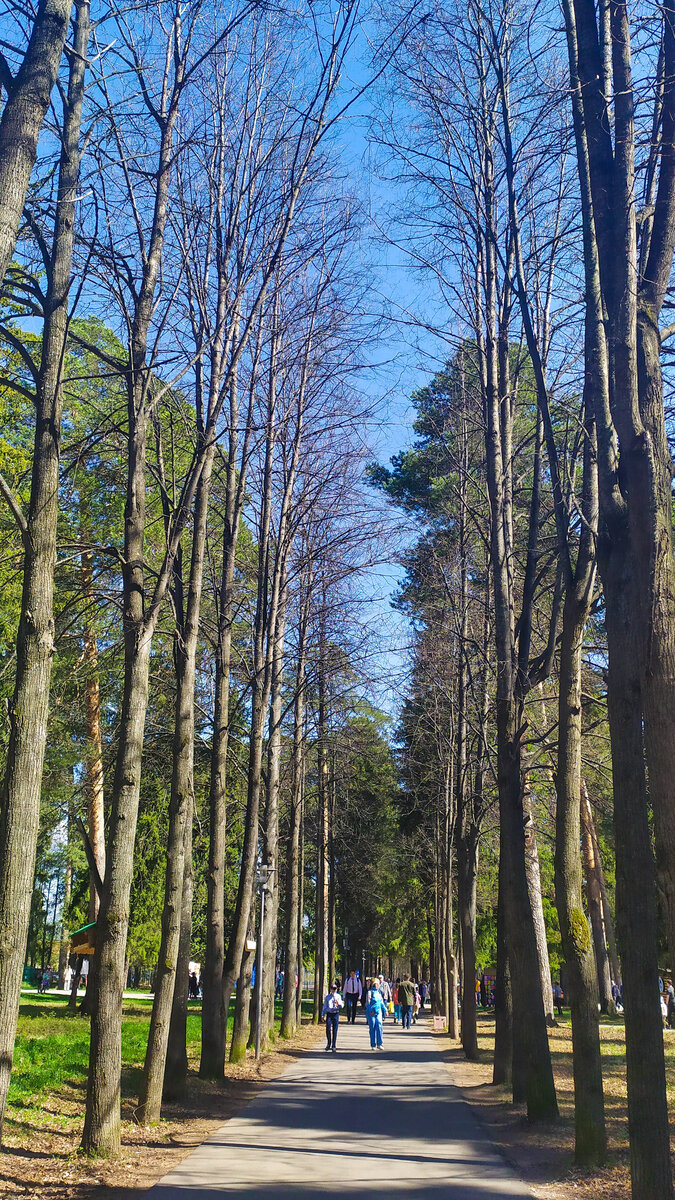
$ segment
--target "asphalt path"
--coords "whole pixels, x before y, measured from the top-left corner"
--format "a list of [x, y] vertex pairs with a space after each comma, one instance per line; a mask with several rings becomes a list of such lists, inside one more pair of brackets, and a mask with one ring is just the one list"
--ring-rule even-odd
[[353, 1027], [341, 1017], [336, 1053], [326, 1053], [322, 1046], [305, 1052], [220, 1130], [186, 1158], [149, 1193], [150, 1200], [212, 1200], [213, 1194], [244, 1197], [248, 1200], [307, 1200], [341, 1194], [352, 1200], [388, 1196], [410, 1200], [532, 1200], [532, 1194], [515, 1175], [449, 1079], [427, 1019], [422, 1019], [408, 1033], [386, 1021], [383, 1051], [371, 1051], [365, 1019], [360, 1013]]

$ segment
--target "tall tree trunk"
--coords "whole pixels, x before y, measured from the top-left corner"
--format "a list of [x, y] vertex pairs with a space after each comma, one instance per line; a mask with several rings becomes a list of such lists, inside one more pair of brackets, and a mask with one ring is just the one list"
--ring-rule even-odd
[[493, 1070], [493, 1083], [510, 1087], [512, 1083], [513, 1059], [513, 1005], [506, 928], [506, 921], [504, 911], [506, 903], [506, 854], [503, 848], [504, 835], [500, 829], [500, 848], [497, 916], [497, 953], [495, 991], [495, 1040]]
[[31, 174], [36, 159], [39, 136], [57, 76], [67, 35], [73, 0], [39, 0], [27, 48], [17, 74], [10, 82], [3, 80], [7, 97], [0, 121], [0, 283], [4, 277], [15, 250], [18, 231]]
[[267, 756], [265, 849], [265, 860], [271, 870], [265, 910], [261, 1045], [265, 1047], [274, 1023], [274, 1004], [280, 884], [279, 871], [279, 807], [281, 760], [282, 689], [287, 596], [285, 577], [282, 583], [277, 623], [273, 636], [271, 691]]
[[[121, 1032], [123, 991], [126, 977], [126, 950], [135, 835], [138, 813], [144, 733], [148, 699], [150, 652], [159, 606], [168, 585], [181, 531], [177, 522], [172, 552], [167, 551], [149, 612], [145, 612], [145, 556], [146, 464], [149, 406], [148, 339], [161, 263], [168, 210], [169, 186], [174, 158], [174, 132], [185, 69], [176, 22], [170, 32], [175, 73], [166, 115], [161, 122], [151, 231], [131, 323], [127, 383], [127, 474], [124, 522], [123, 607], [124, 649], [124, 685], [111, 808], [107, 863], [100, 911], [96, 953], [88, 984], [94, 988], [86, 1109], [81, 1148], [89, 1154], [117, 1155], [121, 1145]], [[183, 523], [199, 476], [194, 472], [191, 486], [184, 491]]]
[[587, 903], [592, 933], [597, 980], [601, 1013], [608, 1013], [612, 1001], [609, 961], [604, 927], [602, 897], [596, 865], [593, 840], [586, 815], [585, 786], [582, 781], [581, 800], [581, 825], [582, 851], [586, 884]]
[[[303, 751], [301, 763], [300, 804], [300, 839], [298, 873], [299, 883], [297, 933], [298, 961], [298, 982], [296, 998], [296, 1023], [301, 1026], [302, 1020], [302, 1006], [304, 979], [304, 906], [305, 884], [305, 835], [306, 759]], [[306, 741], [306, 729], [303, 735], [303, 746]]]
[[606, 1136], [594, 958], [587, 920], [583, 910], [580, 853], [581, 750], [582, 742], [581, 667], [584, 630], [590, 601], [590, 591], [581, 600], [570, 587], [565, 598], [560, 651], [558, 737], [556, 780], [557, 803], [555, 868], [557, 908], [567, 971], [573, 1033], [573, 1059], [575, 1111], [575, 1158], [579, 1163], [602, 1164], [606, 1153]]
[[[76, 6], [75, 49], [70, 68], [59, 173], [58, 193], [48, 281], [36, 402], [35, 428], [29, 511], [22, 529], [24, 546], [23, 585], [16, 653], [16, 677], [9, 713], [10, 730], [0, 811], [0, 1139], [10, 1077], [25, 950], [30, 914], [48, 714], [51, 664], [54, 642], [53, 594], [57, 528], [62, 397], [62, 374], [66, 343], [77, 181], [79, 175], [81, 116], [89, 35], [89, 5], [83, 1]], [[0, 121], [0, 277], [4, 274], [13, 250], [40, 127], [57, 70], [66, 33], [70, 2], [41, 5], [29, 49]]]
[[301, 856], [300, 851], [302, 816], [302, 785], [304, 750], [304, 719], [305, 705], [307, 609], [306, 602], [302, 607], [298, 636], [298, 657], [296, 673], [293, 719], [293, 737], [290, 826], [286, 870], [286, 923], [285, 968], [281, 1032], [283, 1039], [293, 1036], [298, 1020], [297, 1013], [296, 973], [300, 989], [302, 966], [299, 947], [301, 875]]
[[552, 982], [544, 916], [537, 839], [532, 810], [531, 797], [528, 779], [526, 775], [523, 786], [523, 809], [526, 823], [525, 836], [526, 867], [528, 887], [536, 938], [540, 978], [545, 1017], [548, 1025], [554, 1025]]
[[514, 1099], [526, 1099], [529, 1120], [549, 1119], [558, 1113], [540, 981], [537, 945], [527, 883], [521, 761], [522, 707], [516, 698], [515, 658], [512, 593], [509, 569], [511, 515], [505, 509], [505, 475], [510, 473], [510, 460], [504, 457], [497, 348], [494, 334], [496, 301], [494, 248], [488, 244], [485, 251], [487, 267], [486, 284], [488, 318], [487, 359], [487, 410], [486, 455], [491, 514], [492, 546], [491, 562], [494, 594], [497, 671], [497, 767], [500, 819], [500, 899], [504, 898], [503, 916], [514, 1008], [519, 1018], [513, 1025], [513, 1077]]
[[329, 794], [326, 697], [326, 683], [324, 614], [326, 599], [324, 590], [322, 594], [322, 612], [319, 639], [319, 659], [317, 737], [317, 852], [316, 941], [315, 1022], [318, 1022], [321, 1007], [328, 983], [328, 929], [329, 873], [328, 850], [329, 828]]
[[[87, 806], [88, 834], [100, 881], [105, 877], [105, 826], [103, 748], [102, 744], [98, 646], [95, 630], [87, 618], [83, 633], [84, 655], [86, 670], [84, 689], [85, 697], [85, 725], [86, 739], [85, 762], [85, 791]], [[81, 574], [83, 594], [90, 608], [94, 606], [93, 583], [93, 554], [88, 550], [84, 550], [81, 557]], [[89, 919], [92, 923], [97, 918], [99, 906], [98, 889], [90, 871]], [[86, 542], [90, 536], [88, 520], [81, 522], [81, 536]]]
[[622, 979], [620, 962], [616, 946], [613, 915], [608, 896], [605, 877], [595, 823], [585, 780], [582, 777], [582, 824], [587, 823], [593, 847], [595, 871], [599, 886], [602, 903], [602, 918], [604, 927], [611, 977], [615, 982], [620, 984]]
[[[450, 876], [447, 889], [447, 901], [445, 919], [445, 934], [448, 989], [447, 997], [448, 1005], [448, 1028], [449, 1036], [454, 1040], [458, 1040], [459, 1032], [458, 1001], [458, 977], [457, 958], [455, 952], [453, 927], [454, 921], [452, 894], [452, 881]], [[452, 858], [451, 855], [449, 864], [451, 868]]]
[[[608, 703], [612, 756], [617, 877], [617, 923], [620, 934], [624, 980], [630, 1153], [633, 1200], [671, 1200], [673, 1193], [665, 1083], [663, 1039], [656, 985], [657, 955], [654, 867], [647, 815], [640, 670], [645, 657], [634, 598], [639, 559], [631, 555], [629, 506], [632, 489], [630, 453], [638, 410], [637, 351], [637, 262], [635, 235], [633, 95], [630, 62], [630, 32], [625, 4], [610, 5], [613, 86], [608, 97], [602, 90], [602, 42], [590, 0], [564, 0], [575, 138], [581, 191], [587, 305], [594, 305], [599, 333], [592, 355], [586, 354], [586, 370], [595, 382], [594, 399], [598, 436], [599, 494], [604, 523], [597, 554], [604, 586], [609, 654]], [[614, 122], [605, 118], [614, 99]], [[605, 319], [609, 325], [609, 337], [604, 341]], [[622, 494], [628, 478], [629, 497]]]
[[[233, 1028], [230, 1049], [230, 1062], [237, 1063], [243, 1061], [246, 1056], [246, 1051], [249, 1033], [252, 993], [251, 985], [253, 966], [256, 959], [256, 952], [245, 949], [242, 959], [242, 963], [237, 985]], [[251, 908], [252, 915], [255, 910], [252, 901]], [[250, 934], [253, 941], [252, 929]], [[258, 963], [257, 970], [261, 969]]]
[[179, 950], [183, 899], [184, 854], [187, 822], [191, 820], [194, 807], [194, 712], [196, 661], [211, 475], [216, 443], [207, 454], [197, 490], [186, 614], [183, 625], [182, 582], [177, 606], [178, 626], [174, 643], [176, 670], [176, 692], [172, 757], [173, 761], [168, 834], [164, 902], [162, 914], [160, 948], [149, 1034], [136, 1118], [139, 1123], [152, 1124], [159, 1122], [169, 1032]]
[[236, 367], [230, 374], [230, 422], [226, 482], [225, 517], [223, 531], [223, 557], [220, 590], [216, 664], [214, 717], [209, 796], [209, 856], [208, 865], [205, 963], [202, 973], [202, 1037], [200, 1077], [217, 1080], [223, 1077], [225, 1059], [227, 1012], [224, 1006], [223, 975], [225, 948], [225, 864], [226, 842], [227, 764], [230, 712], [230, 681], [233, 627], [235, 608], [235, 572], [241, 513], [244, 501], [252, 418], [250, 404], [246, 419], [246, 429], [241, 456], [238, 460], [238, 428], [239, 422], [238, 373]]
[[255, 889], [264, 732], [271, 685], [271, 651], [279, 598], [279, 563], [278, 555], [272, 572], [270, 561], [271, 541], [272, 472], [275, 444], [275, 369], [272, 361], [270, 372], [271, 384], [267, 418], [266, 443], [260, 526], [258, 538], [258, 572], [255, 620], [247, 792], [244, 838], [234, 920], [223, 970], [223, 1011], [227, 1014], [235, 981], [240, 975]]
[[176, 981], [174, 989], [164, 1079], [163, 1098], [164, 1102], [184, 1101], [187, 1093], [188, 1064], [187, 1049], [188, 984], [191, 949], [193, 886], [193, 814], [190, 812], [185, 829], [185, 844], [180, 938], [176, 970]]
[[59, 951], [58, 974], [58, 987], [62, 990], [65, 985], [65, 972], [68, 965], [70, 950], [70, 942], [67, 932], [66, 919], [70, 905], [72, 889], [72, 806], [69, 801], [68, 807], [67, 826], [66, 859], [62, 907], [61, 930], [61, 939]]
[[643, 762], [639, 648], [635, 644], [630, 588], [634, 567], [629, 554], [620, 554], [615, 542], [608, 560], [601, 560], [606, 584], [606, 621], [609, 649], [608, 704], [612, 750], [616, 860], [617, 925], [622, 951], [630, 1155], [634, 1200], [670, 1200], [672, 1184], [666, 1099], [662, 1024], [660, 1018], [658, 990], [658, 953], [655, 897], [656, 885]]
[[479, 1057], [476, 1012], [476, 904], [478, 853], [478, 831], [473, 821], [469, 824], [465, 819], [462, 835], [458, 843], [457, 859], [458, 887], [458, 907], [461, 932], [462, 968], [461, 1037], [465, 1056], [470, 1061], [477, 1061]]

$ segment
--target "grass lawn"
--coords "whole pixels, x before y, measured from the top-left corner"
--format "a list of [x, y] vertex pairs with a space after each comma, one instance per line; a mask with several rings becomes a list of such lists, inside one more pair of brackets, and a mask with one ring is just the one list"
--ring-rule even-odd
[[[52, 1125], [59, 1120], [59, 1106], [63, 1105], [63, 1122], [69, 1125], [76, 1115], [81, 1115], [86, 1085], [89, 1047], [89, 1018], [67, 1013], [67, 997], [23, 993], [21, 1004], [6, 1121], [8, 1134], [18, 1133], [27, 1122], [33, 1125]], [[152, 1001], [128, 997], [124, 1002], [122, 1030], [123, 1096], [130, 1100], [137, 1095], [147, 1044]], [[188, 1057], [192, 1067], [197, 1066], [201, 1047], [201, 1000], [190, 1001], [187, 1027]], [[281, 1018], [280, 1002], [275, 1005], [274, 1039], [278, 1038]], [[303, 1016], [311, 1013], [311, 1000], [303, 1000]], [[228, 1043], [234, 1012], [233, 998], [228, 1021]]]

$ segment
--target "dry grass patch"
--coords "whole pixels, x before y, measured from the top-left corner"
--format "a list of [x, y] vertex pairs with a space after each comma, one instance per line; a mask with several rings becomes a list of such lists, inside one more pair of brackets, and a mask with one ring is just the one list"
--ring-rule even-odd
[[[491, 1084], [494, 1023], [489, 1017], [480, 1017], [479, 1022], [479, 1042], [482, 1058], [480, 1063], [467, 1063], [458, 1047], [444, 1036], [444, 1053], [454, 1081], [511, 1163], [530, 1186], [538, 1200], [566, 1200], [572, 1196], [587, 1200], [630, 1200], [625, 1062], [625, 1034], [622, 1020], [603, 1022], [600, 1030], [609, 1150], [608, 1165], [601, 1171], [587, 1171], [573, 1166], [574, 1128], [571, 1026], [568, 1018], [561, 1019], [558, 1026], [550, 1030], [550, 1042], [561, 1118], [558, 1122], [534, 1126], [527, 1124], [524, 1107], [511, 1105], [507, 1090]], [[665, 1040], [669, 1103], [675, 1094], [675, 1032], [665, 1031]]]

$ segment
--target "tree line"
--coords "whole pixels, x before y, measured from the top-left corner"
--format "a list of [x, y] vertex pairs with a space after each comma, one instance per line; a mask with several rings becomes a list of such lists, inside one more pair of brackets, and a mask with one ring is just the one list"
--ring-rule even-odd
[[[264, 939], [263, 1046], [272, 1028], [275, 965], [286, 962], [282, 1033], [290, 1037], [300, 1016], [305, 938], [317, 939], [316, 987], [335, 972], [336, 794], [364, 756], [383, 760], [385, 809], [395, 783], [378, 715], [363, 705], [363, 684], [349, 664], [367, 651], [368, 632], [351, 614], [364, 573], [381, 552], [377, 508], [362, 487], [369, 408], [354, 382], [376, 333], [357, 247], [363, 215], [342, 171], [338, 128], [363, 89], [344, 87], [341, 74], [358, 32], [358, 6], [351, 2], [292, 11], [245, 2], [226, 13], [210, 3], [141, 5], [103, 11], [47, 2], [10, 12], [2, 59], [2, 258], [3, 560], [3, 685], [6, 696], [0, 853], [0, 1111], [6, 1103], [26, 946], [43, 901], [35, 882], [36, 845], [67, 860], [43, 922], [43, 954], [50, 906], [68, 923], [77, 912], [97, 929], [86, 1000], [91, 1033], [83, 1149], [113, 1155], [120, 1147], [121, 1028], [130, 918], [149, 903], [160, 925], [149, 1036], [137, 1117], [149, 1124], [159, 1119], [162, 1099], [181, 1093], [186, 1083], [186, 988], [194, 908], [203, 960], [201, 1076], [222, 1079], [226, 1053], [235, 1061], [246, 1052], [259, 863], [271, 872]], [[318, 912], [308, 926], [305, 880], [316, 886]], [[233, 1032], [226, 1047], [227, 1018], [236, 985]]]
[[[495, 1082], [508, 1082], [532, 1120], [555, 1118], [557, 1106], [546, 1027], [551, 981], [542, 934], [533, 797], [549, 789], [554, 800], [555, 895], [572, 1018], [577, 1159], [602, 1163], [606, 1141], [598, 1020], [599, 980], [606, 1005], [611, 912], [603, 900], [587, 795], [588, 759], [602, 760], [600, 732], [610, 738], [618, 938], [625, 1010], [632, 1195], [670, 1198], [672, 1185], [659, 989], [659, 921], [665, 931], [664, 958], [672, 965], [675, 955], [672, 921], [672, 798], [674, 601], [667, 314], [675, 237], [673, 171], [674, 30], [672, 9], [572, 2], [563, 4], [563, 30], [556, 32], [557, 9], [500, 2], [436, 9], [398, 50], [376, 135], [383, 176], [405, 189], [405, 201], [391, 212], [390, 242], [404, 250], [434, 291], [442, 318], [402, 309], [398, 320], [431, 328], [445, 347], [445, 365], [416, 396], [416, 444], [372, 478], [417, 521], [418, 539], [404, 558], [406, 574], [399, 602], [415, 620], [413, 687], [404, 705], [404, 755], [427, 822], [435, 821], [436, 871], [441, 880], [437, 930], [452, 1029], [457, 965], [450, 900], [455, 884], [464, 975], [462, 1038], [469, 1058], [476, 1054], [473, 1004], [476, 864], [489, 782], [499, 817]], [[583, 894], [581, 813], [587, 882], [593, 882], [592, 931]]]
[[[554, 845], [555, 902], [572, 1015], [577, 1159], [602, 1164], [606, 1140], [598, 1018], [620, 970], [624, 990], [632, 1188], [636, 1200], [672, 1197], [663, 1043], [657, 986], [661, 946], [675, 963], [675, 871], [672, 810], [675, 617], [667, 323], [675, 232], [675, 33], [672, 9], [564, 0], [563, 10], [502, 1], [364, 12], [351, 0], [291, 10], [246, 0], [225, 13], [205, 0], [105, 9], [40, 0], [34, 9], [9, 9], [0, 65], [0, 275], [3, 279], [0, 476], [3, 507], [3, 783], [0, 831], [0, 1111], [6, 1104], [26, 942], [36, 935], [35, 851], [59, 824], [87, 816], [79, 867], [63, 874], [63, 895], [96, 923], [84, 1150], [114, 1154], [120, 1143], [121, 1018], [129, 929], [142, 869], [138, 815], [162, 835], [147, 863], [161, 920], [152, 1018], [138, 1116], [149, 1123], [185, 1085], [186, 978], [194, 916], [204, 950], [201, 1074], [223, 1076], [229, 1004], [236, 993], [231, 1059], [247, 1049], [258, 863], [272, 868], [265, 932], [263, 1042], [271, 1029], [278, 946], [285, 966], [282, 1033], [297, 1023], [306, 940], [313, 940], [315, 1016], [326, 981], [349, 955], [428, 953], [436, 1002], [470, 1059], [478, 1055], [475, 995], [481, 862], [498, 870], [494, 956], [497, 971], [494, 1075], [537, 1121], [558, 1114], [547, 1029], [553, 1015], [538, 832], [546, 799]], [[420, 314], [402, 301], [387, 317], [441, 339], [443, 365], [416, 395], [416, 445], [370, 477], [416, 523], [397, 602], [413, 628], [410, 684], [403, 699], [396, 771], [377, 716], [355, 700], [370, 652], [356, 614], [358, 582], [381, 553], [378, 504], [363, 488], [369, 411], [356, 383], [384, 329], [359, 252], [366, 218], [347, 182], [339, 132], [369, 88], [376, 157], [395, 198], [383, 232], [435, 294]], [[612, 814], [616, 878], [616, 944], [597, 826], [600, 792]], [[373, 54], [365, 83], [348, 83], [365, 31]], [[414, 902], [394, 901], [402, 869]]]

